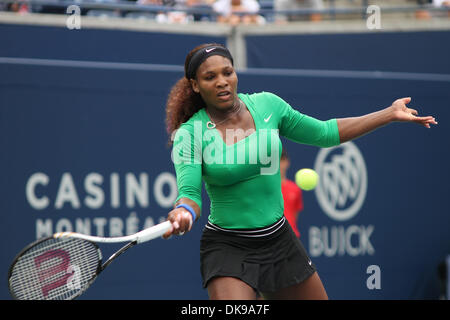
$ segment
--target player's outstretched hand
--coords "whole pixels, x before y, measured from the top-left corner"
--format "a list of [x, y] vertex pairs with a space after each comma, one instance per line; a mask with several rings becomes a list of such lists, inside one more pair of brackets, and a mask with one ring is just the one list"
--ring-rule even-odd
[[182, 208], [176, 208], [169, 212], [168, 216], [168, 220], [172, 222], [172, 226], [163, 236], [164, 239], [168, 239], [173, 235], [182, 235], [186, 232], [191, 230], [193, 222], [192, 216], [186, 209]]
[[430, 128], [431, 124], [437, 125], [436, 119], [432, 116], [428, 116], [420, 117], [418, 115], [418, 111], [414, 109], [406, 107], [411, 100], [410, 96], [405, 98], [398, 99], [394, 101], [390, 107], [392, 114], [392, 120], [398, 122], [413, 122], [424, 126]]

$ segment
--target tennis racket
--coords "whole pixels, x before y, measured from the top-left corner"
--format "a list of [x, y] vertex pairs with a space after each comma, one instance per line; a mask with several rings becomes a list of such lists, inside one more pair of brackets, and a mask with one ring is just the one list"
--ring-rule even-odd
[[[101, 272], [115, 259], [127, 250], [137, 244], [143, 243], [161, 236], [171, 227], [171, 221], [166, 221], [129, 236], [108, 238], [92, 236], [69, 232], [56, 233], [51, 236], [37, 240], [26, 247], [19, 253], [12, 263], [8, 273], [9, 289], [13, 298], [20, 300], [73, 300], [87, 290]], [[106, 262], [102, 263], [102, 255], [97, 243], [122, 243], [127, 241], [127, 244], [114, 253]]]

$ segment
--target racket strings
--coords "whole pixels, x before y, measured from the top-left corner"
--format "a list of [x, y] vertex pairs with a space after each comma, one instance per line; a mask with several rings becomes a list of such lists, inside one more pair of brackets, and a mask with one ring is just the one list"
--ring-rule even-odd
[[10, 290], [17, 299], [26, 300], [59, 300], [70, 299], [80, 294], [96, 273], [101, 257], [100, 250], [92, 243], [84, 240], [72, 238], [62, 238], [56, 239], [50, 238], [37, 244], [26, 251], [16, 262], [12, 269], [10, 280]]

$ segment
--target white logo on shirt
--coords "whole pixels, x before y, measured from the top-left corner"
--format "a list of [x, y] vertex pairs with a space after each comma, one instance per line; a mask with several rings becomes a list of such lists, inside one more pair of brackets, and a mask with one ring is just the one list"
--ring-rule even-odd
[[272, 115], [271, 113], [269, 116], [270, 117], [265, 118], [264, 121], [267, 122], [269, 121]]

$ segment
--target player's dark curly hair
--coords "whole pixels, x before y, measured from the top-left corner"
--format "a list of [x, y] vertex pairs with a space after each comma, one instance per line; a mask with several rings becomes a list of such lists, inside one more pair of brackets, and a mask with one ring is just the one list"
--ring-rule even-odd
[[[179, 79], [173, 87], [172, 87], [167, 99], [166, 108], [166, 129], [169, 136], [169, 145], [171, 145], [172, 133], [197, 112], [201, 109], [206, 107], [205, 103], [202, 98], [201, 95], [193, 91], [190, 81], [184, 76], [180, 79]], [[186, 72], [192, 57], [198, 50], [210, 46], [222, 46], [224, 45], [213, 43], [203, 44], [190, 51], [186, 57], [184, 67]]]

